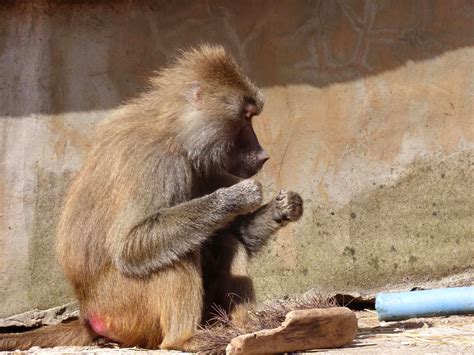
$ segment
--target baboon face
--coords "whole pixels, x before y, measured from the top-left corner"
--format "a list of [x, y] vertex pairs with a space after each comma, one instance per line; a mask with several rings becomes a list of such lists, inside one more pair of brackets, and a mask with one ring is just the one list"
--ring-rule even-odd
[[267, 152], [261, 147], [252, 125], [253, 118], [260, 113], [260, 110], [253, 99], [246, 98], [243, 103], [241, 112], [239, 113], [240, 117], [240, 125], [237, 127], [232, 148], [229, 153], [229, 162], [228, 171], [232, 174], [242, 178], [247, 178], [256, 174], [262, 167], [265, 162], [270, 158]]
[[204, 57], [198, 52], [196, 62], [192, 62], [192, 66], [196, 68], [193, 73], [188, 75], [188, 82], [192, 82], [191, 87], [186, 83], [185, 96], [191, 104], [191, 114], [184, 124], [182, 129], [186, 132], [184, 146], [199, 172], [215, 172], [224, 170], [229, 173], [242, 178], [248, 178], [256, 174], [270, 157], [260, 145], [252, 125], [253, 117], [259, 115], [263, 108], [264, 102], [262, 94], [254, 84], [241, 70], [232, 58], [222, 50], [217, 50]]

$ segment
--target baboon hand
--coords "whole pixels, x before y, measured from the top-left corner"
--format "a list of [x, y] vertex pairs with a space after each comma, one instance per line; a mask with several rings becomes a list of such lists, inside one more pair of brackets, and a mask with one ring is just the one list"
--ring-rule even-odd
[[289, 222], [298, 220], [301, 216], [303, 212], [303, 201], [301, 197], [298, 193], [284, 190], [281, 190], [275, 198], [273, 202], [274, 208], [273, 219], [284, 225]]
[[260, 182], [252, 179], [247, 179], [227, 188], [222, 189], [221, 192], [225, 200], [224, 202], [228, 208], [230, 208], [231, 212], [239, 214], [246, 214], [252, 212], [261, 206], [263, 197], [262, 186]]

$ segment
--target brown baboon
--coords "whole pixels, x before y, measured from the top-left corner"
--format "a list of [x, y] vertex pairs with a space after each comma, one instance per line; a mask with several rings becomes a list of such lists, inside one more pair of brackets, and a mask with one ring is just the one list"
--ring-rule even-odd
[[203, 46], [198, 49], [183, 52], [171, 66], [159, 72], [152, 80], [150, 90], [118, 109], [115, 114], [100, 125], [95, 143], [70, 188], [58, 228], [57, 253], [65, 274], [73, 286], [80, 305], [80, 320], [16, 335], [3, 335], [0, 339], [0, 349], [25, 349], [31, 346], [88, 345], [105, 338], [126, 346], [188, 350], [193, 348], [192, 338], [198, 324], [208, 316], [211, 303], [219, 304], [230, 312], [237, 312], [239, 301], [254, 301], [254, 290], [246, 269], [247, 259], [264, 245], [270, 235], [289, 221], [297, 220], [302, 215], [302, 200], [297, 193], [282, 191], [269, 203], [262, 206], [262, 187], [256, 180], [247, 179], [258, 172], [269, 156], [260, 146], [252, 126], [252, 118], [262, 112], [263, 96], [222, 47]]

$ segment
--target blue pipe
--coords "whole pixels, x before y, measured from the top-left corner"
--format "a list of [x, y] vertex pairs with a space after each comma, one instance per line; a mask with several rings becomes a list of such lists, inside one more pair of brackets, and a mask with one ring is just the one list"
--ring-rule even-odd
[[474, 313], [474, 287], [460, 287], [456, 288], [447, 288], [428, 290], [393, 293], [378, 293], [376, 296], [376, 309], [379, 320], [390, 321], [409, 319], [409, 318], [469, 314]]

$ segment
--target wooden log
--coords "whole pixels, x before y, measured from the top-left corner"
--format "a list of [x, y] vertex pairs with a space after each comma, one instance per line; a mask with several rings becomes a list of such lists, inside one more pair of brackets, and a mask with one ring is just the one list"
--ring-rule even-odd
[[355, 315], [352, 311], [345, 307], [336, 307], [324, 309], [313, 309], [292, 311], [287, 314], [285, 320], [280, 327], [273, 329], [267, 329], [248, 334], [241, 335], [233, 339], [226, 349], [226, 354], [253, 353], [280, 353], [316, 349], [335, 348], [350, 344], [354, 339], [357, 333], [357, 320]]

